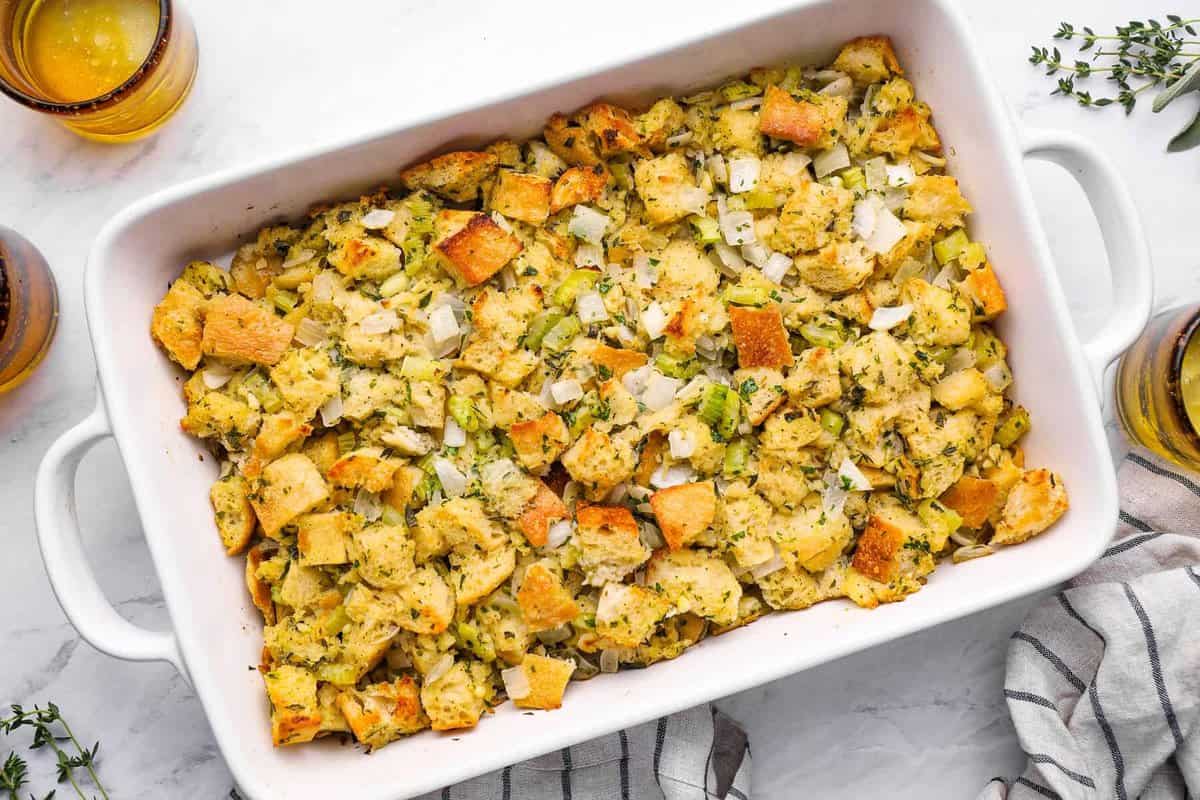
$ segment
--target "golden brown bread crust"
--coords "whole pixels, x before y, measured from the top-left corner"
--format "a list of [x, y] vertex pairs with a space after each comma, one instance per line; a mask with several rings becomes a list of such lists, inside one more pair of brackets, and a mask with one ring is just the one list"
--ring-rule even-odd
[[728, 310], [740, 368], [765, 367], [779, 368], [792, 366], [793, 357], [787, 332], [784, 326], [779, 306], [774, 303], [761, 308], [749, 308], [732, 306]]

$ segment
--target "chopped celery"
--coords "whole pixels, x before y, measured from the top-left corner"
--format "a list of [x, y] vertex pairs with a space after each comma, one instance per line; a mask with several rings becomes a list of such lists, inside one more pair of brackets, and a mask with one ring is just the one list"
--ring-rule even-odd
[[1003, 447], [1009, 447], [1015, 443], [1029, 430], [1031, 423], [1029, 412], [1023, 406], [1015, 406], [1004, 421], [997, 427], [993, 438], [995, 442]]
[[481, 635], [477, 627], [471, 623], [461, 622], [456, 625], [456, 638], [460, 644], [468, 649], [477, 657], [486, 662], [494, 661], [496, 657], [495, 649], [490, 640]]
[[835, 437], [839, 436], [844, 428], [845, 422], [845, 418], [840, 414], [827, 408], [825, 408], [820, 411], [819, 424], [823, 429]]
[[864, 172], [862, 168], [856, 166], [845, 169], [838, 173], [842, 180], [845, 188], [858, 192], [866, 190], [867, 186]]
[[466, 397], [459, 395], [452, 395], [448, 401], [448, 410], [452, 417], [464, 431], [472, 433], [477, 431], [483, 426], [483, 420], [473, 401]]
[[385, 525], [392, 526], [405, 526], [406, 522], [404, 514], [392, 506], [385, 503], [383, 506], [381, 519]]
[[391, 297], [408, 287], [409, 277], [405, 273], [401, 272], [393, 275], [386, 279], [380, 286], [378, 291], [381, 297]]
[[844, 340], [842, 330], [831, 323], [823, 323], [813, 320], [803, 324], [800, 329], [801, 336], [812, 345], [826, 347], [832, 349], [840, 347]]
[[564, 318], [565, 314], [557, 309], [548, 309], [537, 314], [531, 321], [524, 337], [525, 346], [529, 349], [535, 350], [540, 347], [546, 334]]
[[949, 360], [954, 353], [956, 348], [948, 346], [932, 347], [927, 351], [931, 359], [939, 363], [944, 364]]
[[477, 451], [484, 451], [489, 450], [496, 445], [497, 441], [495, 436], [490, 429], [483, 429], [475, 433], [475, 442]]
[[727, 288], [725, 292], [725, 298], [728, 303], [744, 306], [763, 306], [770, 300], [769, 290], [764, 287], [735, 285]]
[[747, 209], [745, 198], [743, 194], [736, 195], [731, 195], [726, 198], [726, 209], [731, 212], [738, 211], [742, 211]]
[[354, 665], [339, 663], [322, 663], [317, 667], [316, 674], [317, 679], [331, 684], [343, 686], [353, 686], [357, 681], [359, 677], [358, 669]]
[[435, 206], [424, 192], [416, 192], [405, 199], [402, 204], [409, 213], [409, 225], [401, 245], [404, 256], [404, 268], [406, 273], [413, 275], [421, 271], [428, 256], [427, 238], [432, 235], [436, 210]]
[[428, 502], [437, 488], [438, 484], [436, 477], [427, 473], [414, 489], [412, 505], [423, 505]]
[[979, 243], [973, 242], [964, 247], [959, 256], [959, 261], [961, 266], [966, 269], [975, 269], [984, 265], [987, 259], [985, 247]]
[[348, 625], [351, 620], [344, 606], [338, 605], [324, 621], [324, 629], [327, 636], [331, 636], [335, 635]]
[[721, 98], [726, 102], [734, 102], [739, 100], [757, 96], [761, 94], [762, 90], [758, 87], [740, 80], [735, 80], [720, 87], [717, 91]]
[[788, 66], [784, 78], [779, 84], [779, 86], [789, 92], [795, 93], [803, 87], [803, 68], [799, 66]]
[[438, 362], [430, 359], [412, 356], [405, 356], [401, 368], [401, 377], [417, 380], [438, 380], [440, 371]]
[[723, 469], [723, 474], [729, 477], [735, 477], [747, 474], [748, 468], [749, 455], [751, 448], [750, 440], [743, 438], [739, 438], [729, 443], [725, 450]]
[[694, 214], [688, 217], [688, 221], [691, 227], [696, 242], [703, 245], [717, 243], [723, 239], [718, 221], [709, 217]]
[[935, 499], [925, 499], [918, 505], [918, 516], [931, 528], [938, 534], [938, 538], [946, 537], [955, 532], [962, 526], [963, 520], [957, 512], [947, 507]]
[[958, 228], [933, 245], [933, 253], [939, 264], [944, 264], [959, 257], [959, 255], [970, 242], [963, 228]]
[[295, 308], [298, 301], [298, 296], [294, 292], [270, 286], [266, 291], [266, 296], [278, 310], [285, 314], [292, 311]]
[[546, 333], [542, 341], [542, 347], [553, 352], [559, 352], [565, 349], [582, 331], [582, 325], [574, 315], [565, 317]]
[[352, 451], [357, 447], [357, 438], [354, 431], [344, 431], [338, 434], [337, 439], [339, 454], [343, 455]]
[[616, 185], [621, 189], [626, 190], [632, 190], [634, 187], [633, 172], [629, 162], [621, 160], [613, 160], [607, 163]]
[[592, 289], [600, 277], [600, 273], [594, 270], [576, 269], [569, 274], [556, 289], [552, 296], [552, 300], [555, 305], [565, 308], [571, 308], [579, 296]]
[[263, 408], [268, 413], [274, 413], [280, 410], [284, 404], [283, 399], [279, 392], [272, 386], [268, 386], [258, 395]]
[[687, 380], [693, 377], [701, 371], [701, 364], [695, 359], [684, 359], [662, 352], [655, 359], [655, 365], [659, 371], [668, 377]]
[[596, 421], [595, 413], [591, 407], [582, 405], [574, 411], [568, 414], [569, 430], [572, 438], [577, 438]]
[[711, 426], [716, 426], [721, 422], [729, 393], [728, 387], [718, 383], [711, 383], [703, 390], [697, 409], [698, 416]]
[[755, 189], [740, 196], [744, 198], [745, 207], [750, 210], [759, 209], [773, 209], [779, 206], [779, 195], [775, 192], [768, 190]]
[[737, 433], [741, 416], [741, 401], [736, 392], [727, 392], [722, 415], [716, 427], [716, 431], [723, 441], [728, 441]]

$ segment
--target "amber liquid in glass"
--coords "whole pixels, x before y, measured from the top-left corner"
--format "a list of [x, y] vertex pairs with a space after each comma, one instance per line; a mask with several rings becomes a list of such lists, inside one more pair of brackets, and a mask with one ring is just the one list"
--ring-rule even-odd
[[26, 241], [0, 226], [0, 394], [13, 389], [27, 378], [42, 360], [49, 349], [58, 321], [58, 298], [53, 278], [40, 254]]
[[1166, 311], [1152, 319], [1143, 335], [1123, 357], [1116, 375], [1117, 412], [1126, 430], [1133, 440], [1173, 462], [1200, 471], [1200, 307], [1191, 305]]

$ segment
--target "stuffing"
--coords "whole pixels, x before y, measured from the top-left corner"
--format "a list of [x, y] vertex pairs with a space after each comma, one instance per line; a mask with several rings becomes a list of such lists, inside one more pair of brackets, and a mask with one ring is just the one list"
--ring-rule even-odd
[[416, 557], [419, 562], [424, 561], [427, 554], [442, 553], [452, 550], [466, 554], [476, 549], [491, 551], [507, 543], [509, 538], [504, 528], [488, 517], [482, 503], [477, 497], [464, 496], [449, 499], [439, 504], [427, 506], [416, 514]]
[[600, 500], [614, 487], [632, 477], [637, 461], [637, 457], [632, 447], [625, 438], [615, 438], [593, 427], [588, 429], [562, 456], [561, 462], [573, 479], [583, 486], [584, 493], [589, 499]]
[[892, 401], [908, 393], [919, 380], [911, 364], [912, 359], [907, 350], [887, 331], [877, 331], [841, 348], [838, 353], [841, 372], [861, 389], [863, 399], [868, 403], [877, 404]]
[[173, 282], [165, 297], [154, 309], [151, 324], [151, 336], [165, 349], [170, 358], [188, 370], [195, 370], [202, 356], [202, 342], [204, 323], [204, 314], [207, 301], [204, 295], [190, 282], [180, 279]]
[[401, 465], [401, 461], [385, 457], [383, 449], [377, 447], [357, 448], [340, 458], [328, 469], [327, 478], [336, 486], [347, 488], [362, 488], [369, 492], [380, 493], [392, 487], [394, 479], [394, 474]]
[[567, 660], [528, 654], [516, 669], [521, 669], [529, 687], [529, 693], [521, 698], [512, 698], [518, 708], [542, 709], [547, 710], [559, 708], [568, 683], [575, 670], [575, 662]]
[[932, 399], [946, 408], [955, 411], [976, 405], [989, 393], [989, 386], [982, 373], [973, 366], [952, 373], [940, 379], [932, 388]]
[[353, 420], [364, 420], [385, 405], [390, 403], [407, 394], [404, 380], [389, 373], [370, 370], [359, 370], [343, 383], [343, 417]]
[[747, 109], [734, 109], [728, 105], [718, 111], [711, 133], [713, 145], [716, 149], [734, 156], [749, 155], [760, 156], [763, 152], [763, 136], [759, 129], [759, 112]]
[[456, 661], [451, 668], [435, 680], [426, 682], [420, 691], [421, 704], [430, 718], [433, 730], [443, 731], [471, 728], [477, 724], [487, 705], [486, 701], [491, 695], [490, 669], [481, 662], [470, 662]]
[[385, 239], [364, 234], [330, 237], [333, 248], [326, 258], [331, 266], [343, 275], [352, 279], [382, 280], [399, 271], [403, 265], [403, 253], [397, 246]]
[[564, 171], [555, 181], [551, 192], [549, 210], [553, 215], [564, 209], [579, 204], [592, 203], [601, 197], [608, 182], [609, 176], [603, 168], [597, 165], [592, 167], [571, 167]]
[[672, 550], [677, 550], [690, 543], [710, 526], [715, 518], [717, 501], [713, 485], [710, 481], [678, 485], [657, 491], [650, 498], [650, 504], [663, 536]]
[[806, 148], [824, 149], [834, 144], [846, 115], [848, 105], [847, 98], [806, 92], [800, 100], [795, 99], [789, 92], [776, 86], [767, 86], [759, 116], [759, 131], [773, 138], [785, 140]]
[[519, 422], [529, 422], [543, 417], [547, 410], [538, 397], [527, 392], [511, 389], [496, 381], [491, 381], [488, 388], [494, 427], [507, 429]]
[[1018, 482], [1009, 490], [993, 535], [989, 542], [993, 545], [1011, 545], [1023, 542], [1044, 531], [1064, 514], [1069, 506], [1065, 486], [1060, 476], [1047, 469], [1026, 470]]
[[339, 392], [339, 375], [326, 351], [312, 348], [291, 349], [270, 369], [270, 377], [286, 404], [303, 420], [310, 420], [325, 402]]
[[784, 567], [760, 578], [756, 582], [761, 592], [763, 600], [773, 609], [784, 610], [794, 610], [807, 608], [818, 602], [843, 596], [843, 578], [845, 571], [842, 565], [836, 564], [817, 576], [801, 568]]
[[742, 592], [741, 586], [728, 566], [720, 557], [701, 550], [682, 549], [670, 552], [658, 551], [650, 560], [646, 570], [646, 584], [661, 592], [678, 611], [692, 613], [710, 619], [718, 624], [730, 624], [737, 619], [738, 607]]
[[432, 567], [422, 566], [417, 568], [410, 578], [397, 592], [396, 598], [398, 607], [393, 621], [405, 630], [420, 634], [436, 634], [446, 630], [455, 616], [456, 601], [453, 587]]
[[693, 196], [699, 191], [684, 155], [672, 152], [658, 157], [644, 159], [638, 162], [634, 170], [634, 177], [637, 194], [645, 205], [647, 218], [652, 225], [660, 225], [676, 221], [694, 212], [696, 204]]
[[429, 727], [430, 721], [422, 709], [419, 689], [412, 677], [404, 676], [391, 682], [370, 684], [361, 690], [351, 689], [338, 693], [336, 703], [358, 742], [370, 748], [377, 748], [404, 735], [412, 734]]
[[980, 529], [989, 518], [997, 506], [999, 495], [999, 485], [991, 480], [964, 475], [939, 498], [941, 503], [954, 511], [961, 517], [963, 526], [973, 529]]
[[773, 514], [770, 523], [770, 536], [777, 546], [780, 556], [790, 569], [805, 569], [813, 574], [829, 568], [839, 557], [850, 541], [853, 532], [848, 517], [841, 511], [825, 510], [819, 502], [806, 504], [791, 514]]
[[483, 183], [496, 172], [499, 160], [494, 154], [481, 152], [459, 151], [438, 156], [428, 161], [403, 170], [400, 174], [401, 181], [407, 188], [415, 190], [424, 189], [454, 202], [464, 202], [476, 199]]
[[654, 152], [662, 152], [666, 147], [666, 142], [669, 137], [683, 128], [686, 123], [686, 116], [680, 105], [670, 98], [663, 98], [658, 100], [645, 112], [638, 117], [635, 122], [643, 142]]
[[963, 344], [971, 334], [971, 312], [969, 302], [950, 290], [934, 286], [919, 278], [911, 278], [903, 284], [902, 291], [903, 300], [914, 307], [913, 313], [908, 322], [909, 334], [920, 344], [937, 346]]
[[544, 483], [539, 481], [535, 494], [518, 519], [517, 525], [530, 544], [539, 547], [546, 545], [550, 527], [553, 523], [570, 518], [569, 511], [559, 496]]
[[792, 366], [793, 357], [787, 331], [783, 324], [780, 308], [776, 303], [761, 308], [750, 308], [735, 306], [729, 307], [729, 317], [738, 354], [738, 363], [741, 368], [765, 367], [778, 368]]
[[815, 441], [821, 435], [822, 430], [816, 417], [810, 410], [798, 410], [786, 409], [769, 417], [764, 426], [760, 440], [761, 452], [765, 455], [771, 455], [787, 458], [794, 457], [801, 449]]
[[888, 583], [894, 576], [897, 569], [896, 558], [904, 542], [903, 532], [899, 527], [872, 515], [858, 541], [851, 565], [861, 574], [877, 582]]
[[643, 151], [643, 143], [634, 120], [626, 109], [606, 103], [595, 103], [578, 112], [578, 116], [583, 126], [594, 138], [600, 157], [607, 158], [622, 153]]
[[489, 287], [478, 294], [471, 306], [473, 329], [456, 364], [461, 367], [472, 370], [512, 389], [532, 371], [537, 362], [536, 355], [520, 346], [522, 337], [526, 332], [529, 322], [541, 308], [541, 290], [534, 285], [502, 292]]
[[508, 429], [509, 437], [521, 465], [532, 472], [539, 472], [552, 463], [565, 451], [570, 442], [570, 433], [560, 416], [553, 412], [546, 412], [543, 416], [535, 420], [515, 423]]
[[779, 221], [768, 241], [772, 248], [788, 254], [794, 254], [819, 250], [834, 241], [848, 238], [854, 195], [849, 189], [808, 180], [792, 192], [780, 212]]
[[758, 471], [758, 479], [755, 487], [773, 506], [787, 513], [800, 506], [811, 492], [806, 474], [804, 461], [809, 459], [810, 455], [806, 450], [798, 453], [790, 453], [786, 456], [764, 454], [759, 460]]
[[210, 491], [210, 498], [218, 531], [227, 555], [235, 555], [244, 551], [250, 541], [256, 522], [254, 511], [247, 497], [248, 485], [245, 478], [234, 473], [215, 482]]
[[292, 325], [277, 317], [271, 312], [239, 295], [224, 295], [208, 302], [203, 331], [201, 347], [204, 354], [237, 362], [246, 362], [270, 366], [281, 359], [293, 337], [294, 329]]
[[893, 75], [903, 74], [889, 38], [885, 36], [868, 36], [854, 39], [844, 45], [832, 64], [831, 69], [847, 73], [857, 84], [864, 85], [883, 82]]
[[616, 647], [635, 647], [648, 639], [655, 629], [671, 608], [672, 602], [664, 594], [642, 586], [610, 582], [603, 585], [596, 611], [596, 632], [602, 639]]
[[310, 459], [300, 453], [292, 453], [284, 456], [266, 466], [248, 496], [264, 532], [269, 536], [273, 536], [298, 516], [312, 509], [329, 498], [329, 489], [320, 473]]
[[798, 406], [809, 408], [818, 408], [837, 401], [841, 396], [841, 385], [839, 375], [839, 360], [832, 351], [824, 347], [812, 347], [804, 350], [797, 356], [795, 365], [788, 373], [784, 383], [784, 389], [790, 402]]
[[525, 621], [531, 631], [537, 632], [551, 629], [572, 621], [578, 616], [580, 610], [571, 593], [564, 585], [557, 571], [546, 560], [532, 563], [525, 571], [517, 597]]
[[469, 220], [453, 233], [438, 240], [434, 246], [447, 270], [466, 286], [474, 286], [484, 282], [498, 272], [522, 251], [523, 245], [515, 235], [503, 229], [488, 215], [480, 213], [471, 215]]
[[360, 524], [357, 515], [342, 511], [303, 514], [297, 521], [297, 546], [299, 553], [299, 564], [309, 567], [344, 564], [349, 561], [347, 545], [351, 534], [357, 531]]
[[861, 241], [843, 241], [828, 243], [816, 253], [799, 255], [795, 260], [795, 267], [800, 277], [805, 283], [818, 290], [835, 294], [848, 292], [860, 289], [875, 269], [875, 258]]
[[718, 531], [723, 547], [729, 551], [739, 567], [748, 568], [770, 561], [776, 553], [769, 534], [769, 523], [773, 513], [770, 504], [744, 482], [739, 481], [728, 486], [718, 503], [714, 526]]
[[620, 581], [648, 559], [651, 551], [640, 541], [638, 526], [629, 510], [623, 507], [593, 505], [580, 508], [576, 512], [577, 529], [570, 546], [578, 554], [578, 562], [590, 585], [600, 586], [609, 581]]
[[783, 374], [777, 369], [766, 367], [738, 369], [734, 374], [734, 383], [745, 404], [744, 409], [748, 421], [755, 426], [762, 424], [787, 398]]
[[922, 103], [914, 103], [909, 105], [905, 105], [879, 118], [878, 124], [869, 135], [869, 149], [874, 153], [890, 155], [894, 157], [906, 156], [914, 149], [937, 152], [942, 147], [937, 133], [930, 120], [930, 109]]
[[596, 145], [587, 129], [576, 119], [570, 119], [561, 114], [552, 114], [543, 130], [543, 137], [550, 150], [569, 165], [593, 166], [601, 163]]
[[450, 554], [451, 573], [450, 578], [456, 592], [456, 599], [459, 606], [472, 606], [489, 595], [512, 575], [516, 564], [516, 551], [511, 547], [502, 547], [489, 552], [481, 551], [474, 551], [463, 553], [455, 552]]
[[271, 704], [272, 739], [275, 747], [311, 741], [319, 730], [322, 718], [317, 709], [317, 681], [309, 671], [291, 665], [281, 665], [264, 673], [263, 677]]
[[981, 267], [968, 270], [964, 278], [957, 285], [960, 291], [971, 300], [975, 320], [991, 321], [1007, 309], [1007, 300], [997, 276], [990, 263], [985, 262]]
[[957, 180], [951, 176], [933, 175], [924, 175], [916, 178], [909, 188], [909, 193], [903, 208], [903, 213], [907, 218], [930, 222], [942, 228], [953, 228], [963, 225], [963, 216], [970, 213], [972, 209], [960, 192]]
[[415, 544], [402, 526], [377, 522], [351, 532], [348, 552], [361, 578], [373, 586], [383, 589], [397, 589], [405, 587], [411, 579], [416, 569], [415, 560]]
[[646, 353], [599, 344], [591, 348], [589, 352], [590, 359], [596, 366], [602, 378], [612, 377], [620, 380], [630, 371], [645, 365], [648, 360]]
[[551, 213], [551, 182], [544, 177], [501, 169], [498, 174], [490, 196], [490, 207], [504, 216], [533, 225], [542, 225]]

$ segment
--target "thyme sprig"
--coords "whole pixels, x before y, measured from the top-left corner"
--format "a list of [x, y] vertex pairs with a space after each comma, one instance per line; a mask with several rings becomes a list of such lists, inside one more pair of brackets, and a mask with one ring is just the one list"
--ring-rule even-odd
[[[17, 704], [10, 706], [11, 716], [0, 718], [0, 732], [11, 734], [23, 728], [29, 728], [34, 732], [30, 749], [49, 748], [55, 755], [58, 784], [69, 784], [81, 800], [89, 800], [79, 783], [82, 779], [80, 772], [85, 772], [91, 784], [103, 800], [110, 799], [96, 771], [99, 741], [90, 748], [82, 746], [57, 706], [52, 702], [43, 707], [37, 705], [28, 710]], [[19, 800], [18, 790], [28, 783], [28, 766], [25, 760], [11, 751], [0, 770], [0, 789], [8, 793], [8, 800]], [[52, 791], [41, 800], [52, 800], [56, 791]]]
[[[1117, 26], [1114, 34], [1099, 34], [1091, 27], [1062, 22], [1054, 35], [1054, 40], [1079, 42], [1079, 54], [1090, 53], [1090, 59], [1064, 57], [1059, 47], [1033, 46], [1029, 63], [1044, 67], [1046, 76], [1057, 76], [1056, 87], [1050, 94], [1073, 98], [1080, 105], [1086, 107], [1121, 106], [1127, 115], [1132, 112], [1140, 95], [1158, 86], [1164, 90], [1156, 97], [1153, 110], [1157, 112], [1183, 93], [1200, 90], [1200, 36], [1196, 33], [1200, 18], [1185, 19], [1173, 14], [1167, 15], [1165, 24], [1155, 19], [1129, 21], [1127, 25]], [[1200, 145], [1200, 113], [1171, 143], [1167, 149], [1175, 151]], [[1093, 93], [1094, 86], [1084, 89], [1084, 83], [1092, 76], [1101, 76], [1113, 86], [1111, 91]]]

